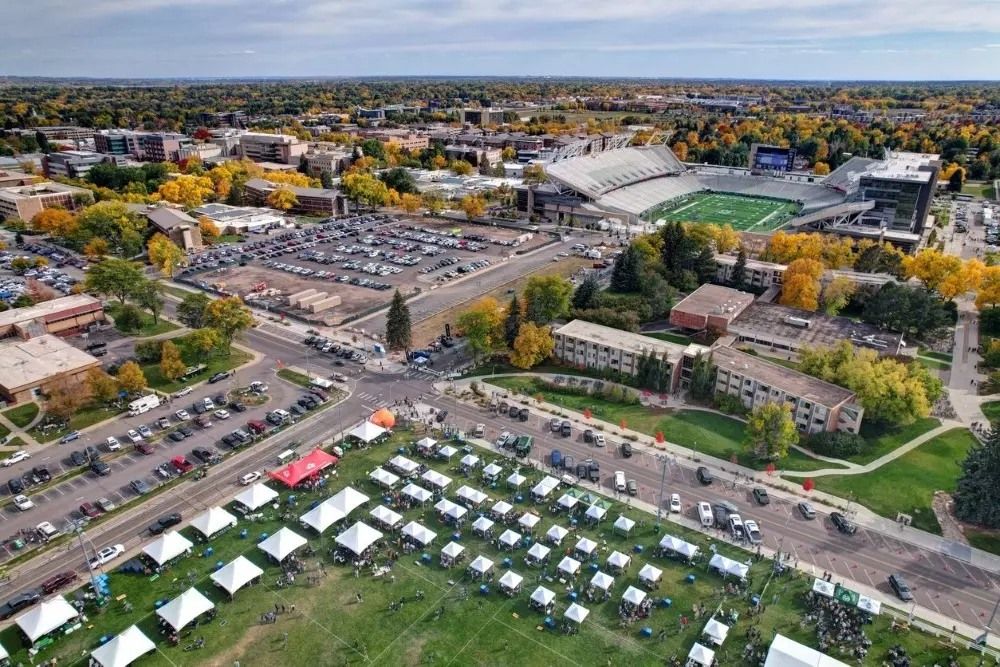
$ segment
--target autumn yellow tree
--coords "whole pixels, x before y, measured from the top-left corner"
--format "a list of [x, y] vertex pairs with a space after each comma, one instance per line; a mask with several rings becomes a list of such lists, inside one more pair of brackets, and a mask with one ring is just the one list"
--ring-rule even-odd
[[147, 249], [150, 263], [157, 267], [163, 276], [172, 277], [175, 269], [182, 264], [186, 257], [185, 252], [166, 236], [158, 232], [151, 237], [147, 245]]
[[146, 387], [148, 383], [140, 366], [134, 361], [128, 361], [120, 366], [116, 374], [116, 378], [122, 389], [130, 393], [137, 393]]
[[276, 184], [287, 185], [297, 187], [320, 187], [321, 185], [318, 179], [312, 178], [304, 174], [293, 171], [288, 172], [266, 171], [262, 176], [264, 179]]
[[203, 240], [212, 243], [222, 234], [215, 222], [206, 216], [200, 216], [198, 219], [199, 229]]
[[714, 235], [714, 243], [716, 251], [723, 254], [728, 253], [735, 249], [740, 245], [741, 237], [729, 223], [721, 226], [715, 226]]
[[830, 168], [828, 164], [824, 162], [816, 162], [814, 165], [813, 170], [816, 175], [824, 176], [830, 174]]
[[479, 195], [467, 195], [461, 199], [460, 204], [461, 209], [465, 212], [467, 219], [471, 220], [483, 216], [486, 211], [486, 202], [484, 198]]
[[159, 196], [164, 200], [191, 208], [202, 205], [205, 201], [215, 195], [215, 185], [210, 177], [183, 174], [165, 182], [158, 189]]
[[168, 340], [162, 343], [161, 348], [161, 358], [159, 366], [162, 375], [169, 380], [173, 381], [184, 375], [186, 371], [186, 365], [181, 357], [178, 347], [172, 341]]
[[528, 369], [536, 365], [550, 356], [554, 347], [554, 341], [548, 327], [528, 322], [523, 322], [520, 327], [512, 348], [510, 359], [511, 364], [519, 368]]
[[454, 160], [449, 165], [450, 170], [457, 175], [466, 176], [473, 173], [473, 168], [471, 164], [464, 160]]
[[31, 222], [34, 229], [49, 234], [54, 237], [63, 238], [68, 238], [75, 234], [78, 228], [77, 217], [65, 209], [56, 207], [45, 209], [35, 215]]
[[86, 243], [83, 249], [84, 255], [92, 259], [98, 259], [102, 258], [108, 254], [109, 250], [108, 243], [104, 238], [96, 237]]
[[437, 155], [431, 159], [431, 165], [433, 170], [443, 169], [448, 163], [447, 159], [441, 155]]
[[979, 285], [977, 290], [975, 303], [978, 310], [984, 310], [987, 308], [995, 308], [1000, 302], [1000, 265], [996, 266], [990, 266], [985, 268]]
[[914, 277], [922, 282], [927, 289], [939, 292], [940, 287], [944, 284], [946, 280], [952, 281], [957, 280], [954, 274], [958, 274], [963, 269], [963, 262], [959, 257], [944, 253], [934, 248], [927, 248], [913, 255], [905, 257], [902, 263], [905, 274], [908, 279]]
[[969, 292], [974, 291], [978, 288], [983, 279], [986, 266], [982, 261], [974, 258], [963, 262], [959, 270], [949, 274], [942, 280], [938, 287], [938, 292], [943, 299], [950, 301]]
[[780, 304], [809, 311], [816, 311], [819, 305], [820, 287], [819, 280], [823, 272], [823, 265], [816, 259], [797, 259], [789, 265], [784, 275]]
[[420, 196], [416, 194], [405, 193], [400, 196], [400, 206], [406, 213], [411, 214], [416, 213], [422, 205], [422, 201]]
[[838, 276], [824, 286], [821, 294], [823, 309], [827, 315], [833, 316], [837, 315], [848, 303], [851, 297], [856, 292], [856, 284], [849, 278], [842, 276]]
[[269, 193], [267, 199], [267, 204], [271, 207], [283, 211], [287, 211], [294, 207], [298, 204], [298, 200], [296, 194], [290, 189], [286, 187], [279, 187]]
[[474, 303], [466, 310], [459, 314], [456, 322], [458, 330], [463, 333], [476, 359], [483, 354], [487, 355], [502, 347], [505, 342], [503, 324], [504, 310], [496, 299], [492, 297], [483, 297]]

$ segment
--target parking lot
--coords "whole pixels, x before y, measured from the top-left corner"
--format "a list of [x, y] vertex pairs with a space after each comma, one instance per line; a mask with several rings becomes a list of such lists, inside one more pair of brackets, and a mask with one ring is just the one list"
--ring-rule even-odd
[[[519, 253], [538, 247], [545, 240], [514, 230], [496, 228], [482, 231], [457, 228], [454, 224], [420, 218], [398, 218], [386, 215], [367, 215], [311, 225], [303, 229], [278, 232], [264, 238], [207, 250], [190, 256], [191, 266], [177, 277], [202, 288], [240, 295], [260, 306], [293, 314], [327, 324], [337, 324], [350, 315], [389, 303], [392, 290], [397, 289], [406, 294], [442, 285], [466, 275], [484, 270]], [[288, 307], [287, 296], [311, 288], [340, 297], [341, 303], [333, 308], [315, 313]]]
[[56, 296], [64, 296], [70, 294], [76, 284], [83, 279], [82, 267], [86, 266], [85, 260], [63, 249], [44, 243], [25, 243], [19, 248], [10, 243], [9, 249], [0, 253], [0, 299], [9, 303], [14, 301], [27, 290], [29, 281], [35, 281], [51, 289]]

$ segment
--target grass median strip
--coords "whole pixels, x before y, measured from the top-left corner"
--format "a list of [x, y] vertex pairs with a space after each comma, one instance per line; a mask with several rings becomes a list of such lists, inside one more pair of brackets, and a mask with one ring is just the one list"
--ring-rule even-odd
[[24, 428], [33, 421], [38, 414], [40, 409], [38, 404], [31, 402], [10, 409], [3, 412], [4, 417], [5, 417], [16, 426], [20, 428]]

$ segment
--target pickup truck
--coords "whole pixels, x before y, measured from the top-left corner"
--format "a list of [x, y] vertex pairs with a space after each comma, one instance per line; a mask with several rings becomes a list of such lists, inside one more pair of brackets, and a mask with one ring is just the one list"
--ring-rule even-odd
[[189, 461], [183, 455], [174, 457], [171, 461], [172, 464], [179, 474], [184, 474], [189, 472], [195, 468], [194, 464]]

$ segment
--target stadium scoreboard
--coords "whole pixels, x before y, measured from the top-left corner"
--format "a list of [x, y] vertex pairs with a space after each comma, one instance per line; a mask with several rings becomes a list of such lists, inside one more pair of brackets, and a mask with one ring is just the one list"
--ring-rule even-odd
[[751, 172], [787, 172], [792, 170], [796, 155], [795, 149], [761, 144], [752, 144], [749, 158]]

